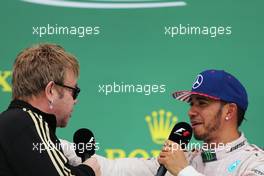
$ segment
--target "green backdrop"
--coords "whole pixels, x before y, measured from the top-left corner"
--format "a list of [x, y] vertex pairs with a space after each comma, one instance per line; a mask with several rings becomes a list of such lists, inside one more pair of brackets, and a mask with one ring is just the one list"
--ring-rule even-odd
[[[201, 71], [208, 68], [223, 69], [237, 76], [246, 87], [249, 95], [249, 106], [245, 121], [241, 128], [249, 139], [249, 141], [262, 147], [264, 143], [262, 135], [263, 131], [262, 102], [264, 97], [263, 90], [263, 68], [264, 64], [263, 53], [264, 26], [263, 21], [264, 13], [263, 9], [264, 1], [228, 0], [217, 1], [207, 0], [195, 1], [185, 0], [181, 6], [158, 8], [111, 9], [80, 8], [46, 5], [20, 1], [1, 1], [0, 12], [1, 25], [0, 32], [0, 110], [3, 111], [7, 106], [11, 98], [10, 90], [12, 65], [15, 58], [19, 51], [35, 43], [50, 42], [59, 44], [78, 57], [81, 67], [81, 73], [79, 84], [82, 90], [72, 117], [67, 128], [58, 130], [58, 136], [71, 141], [73, 133], [79, 128], [83, 127], [91, 129], [95, 135], [100, 147], [98, 153], [111, 158], [122, 156], [136, 156], [151, 157], [162, 147], [152, 137], [145, 117], [162, 109], [166, 112], [170, 112], [181, 121], [189, 121], [187, 114], [189, 105], [172, 99], [171, 93], [176, 90], [190, 89], [196, 75]], [[155, 86], [151, 94], [147, 95], [138, 88], [136, 92], [120, 92], [105, 94], [99, 91], [99, 86], [106, 85], [114, 85], [114, 83], [123, 85], [163, 85], [163, 91]], [[48, 25], [54, 27], [67, 27], [72, 30], [70, 34], [37, 35], [35, 29], [42, 27], [48, 28]], [[180, 26], [197, 28], [192, 34], [180, 34]], [[76, 29], [83, 26], [88, 27], [85, 37], [80, 37], [82, 28]], [[163, 3], [164, 1], [148, 0], [145, 4], [156, 2]], [[134, 1], [123, 1], [127, 6], [131, 5]], [[212, 38], [215, 29], [219, 30], [216, 36]], [[115, 5], [114, 1], [106, 1]], [[198, 27], [202, 31], [198, 34]], [[77, 29], [80, 34], [75, 34]], [[83, 4], [89, 2], [83, 0]], [[139, 0], [134, 2], [143, 3]], [[102, 3], [102, 1], [92, 1]], [[156, 117], [160, 120], [160, 116]]]

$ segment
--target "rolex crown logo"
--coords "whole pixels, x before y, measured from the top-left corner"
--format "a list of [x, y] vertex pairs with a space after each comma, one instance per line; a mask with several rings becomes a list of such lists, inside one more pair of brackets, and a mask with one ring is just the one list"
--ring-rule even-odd
[[168, 111], [166, 112], [162, 109], [157, 112], [158, 111], [153, 111], [151, 114], [146, 116], [145, 119], [148, 125], [152, 139], [153, 142], [157, 144], [163, 144], [166, 139], [168, 139], [168, 137], [173, 127], [176, 123], [178, 120], [178, 118]]

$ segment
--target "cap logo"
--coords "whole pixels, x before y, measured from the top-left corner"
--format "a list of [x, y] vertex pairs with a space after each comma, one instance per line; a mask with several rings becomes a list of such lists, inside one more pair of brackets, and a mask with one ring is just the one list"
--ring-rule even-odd
[[203, 76], [200, 74], [198, 75], [197, 75], [196, 79], [193, 84], [192, 88], [195, 89], [196, 89], [202, 84], [203, 80]]

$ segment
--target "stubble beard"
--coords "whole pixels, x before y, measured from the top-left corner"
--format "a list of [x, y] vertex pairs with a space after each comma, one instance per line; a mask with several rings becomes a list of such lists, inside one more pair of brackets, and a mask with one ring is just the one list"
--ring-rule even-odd
[[204, 128], [206, 130], [204, 130], [205, 132], [204, 133], [199, 135], [200, 134], [194, 133], [194, 137], [196, 140], [207, 141], [211, 141], [211, 139], [215, 136], [213, 135], [217, 132], [221, 125], [222, 106], [221, 106], [218, 111], [217, 113], [211, 122], [207, 124]]

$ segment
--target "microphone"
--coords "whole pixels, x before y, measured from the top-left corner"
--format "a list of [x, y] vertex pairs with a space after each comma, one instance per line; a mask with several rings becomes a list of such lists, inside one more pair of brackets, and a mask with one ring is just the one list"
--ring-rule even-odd
[[83, 162], [87, 159], [91, 157], [91, 156], [95, 154], [95, 139], [93, 134], [89, 129], [83, 128], [78, 130], [74, 133], [73, 140], [73, 141], [75, 144], [76, 145], [75, 150], [76, 155], [82, 159], [82, 163]]
[[[184, 149], [186, 147], [190, 140], [192, 136], [192, 128], [188, 123], [184, 122], [178, 122], [173, 128], [169, 136], [169, 140], [170, 140], [178, 144]], [[156, 175], [154, 176], [164, 176], [168, 170], [161, 164], [157, 171]]]

